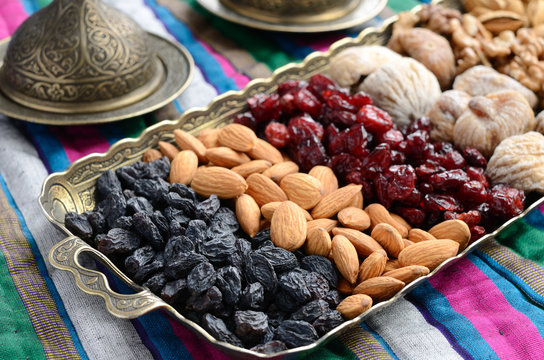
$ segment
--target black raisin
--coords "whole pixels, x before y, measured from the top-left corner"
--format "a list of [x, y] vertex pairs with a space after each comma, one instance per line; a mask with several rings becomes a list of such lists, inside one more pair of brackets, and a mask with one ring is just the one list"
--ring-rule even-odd
[[140, 268], [134, 275], [134, 280], [138, 283], [142, 283], [154, 274], [164, 269], [165, 265], [164, 257], [162, 253], [158, 253], [151, 261]]
[[314, 300], [309, 302], [291, 315], [291, 320], [302, 320], [310, 323], [329, 310], [329, 306], [327, 302], [323, 300]]
[[142, 196], [146, 198], [155, 206], [159, 205], [161, 199], [163, 195], [168, 192], [169, 188], [169, 184], [161, 179], [137, 179], [134, 184], [134, 191], [138, 196]]
[[257, 253], [265, 256], [270, 263], [273, 267], [276, 273], [282, 272], [296, 268], [298, 265], [297, 259], [292, 252], [278, 247], [272, 246], [264, 246], [255, 251]]
[[168, 282], [167, 282], [160, 293], [160, 297], [166, 302], [170, 304], [174, 304], [178, 303], [182, 301], [186, 294], [187, 286], [186, 279], [180, 279]]
[[148, 280], [144, 282], [143, 286], [147, 287], [148, 288], [154, 293], [159, 294], [167, 282], [167, 280], [166, 276], [162, 271], [151, 276]]
[[211, 240], [200, 245], [200, 249], [201, 253], [207, 257], [212, 264], [220, 264], [226, 261], [226, 259], [236, 251], [236, 238], [231, 234], [229, 237], [219, 238]]
[[86, 214], [80, 214], [73, 212], [67, 212], [65, 215], [65, 225], [67, 229], [75, 235], [86, 241], [91, 240], [93, 235], [93, 228], [89, 222]]
[[186, 309], [195, 311], [203, 313], [204, 312], [214, 312], [219, 311], [222, 307], [222, 295], [220, 291], [217, 287], [213, 286], [204, 292], [199, 294], [194, 293], [187, 299], [186, 304]]
[[100, 241], [97, 246], [99, 251], [107, 255], [118, 254], [125, 254], [135, 250], [140, 246], [140, 237], [136, 234], [130, 231], [118, 228], [113, 228]]
[[100, 200], [104, 199], [108, 196], [110, 192], [122, 192], [121, 183], [116, 174], [112, 170], [108, 170], [103, 173], [100, 176], [97, 180], [96, 185], [96, 191], [97, 199]]
[[264, 309], [265, 303], [265, 291], [263, 285], [258, 282], [247, 285], [242, 292], [239, 303], [240, 308], [245, 309], [260, 310]]
[[239, 271], [236, 267], [232, 266], [227, 266], [222, 268], [218, 271], [216, 281], [216, 285], [221, 291], [223, 295], [224, 302], [229, 305], [237, 305], [241, 292], [242, 282], [241, 275]]
[[169, 226], [169, 222], [159, 210], [157, 210], [153, 212], [153, 213], [150, 217], [153, 222], [163, 237], [168, 237], [170, 232]]
[[235, 213], [230, 209], [225, 207], [221, 207], [215, 214], [212, 219], [210, 223], [210, 227], [208, 229], [207, 234], [210, 239], [224, 236], [224, 234], [230, 234], [236, 232], [239, 228], [239, 224], [236, 217]]
[[112, 228], [119, 228], [127, 230], [132, 230], [133, 228], [133, 221], [132, 217], [128, 216], [122, 216], [118, 218], [117, 218], [114, 223], [113, 222]]
[[256, 233], [254, 237], [253, 236], [252, 241], [254, 248], [256, 248], [260, 247], [260, 244], [266, 241], [271, 240], [270, 235], [270, 228], [268, 228]]
[[124, 191], [123, 189], [123, 194], [126, 200], [130, 200], [129, 199], [137, 196], [135, 192], [133, 190], [129, 189], [125, 189]]
[[206, 222], [206, 223], [210, 223], [216, 212], [217, 212], [221, 204], [216, 194], [212, 194], [209, 198], [197, 204], [195, 212], [197, 218]]
[[272, 266], [265, 256], [259, 254], [253, 253], [247, 257], [247, 262], [245, 268], [245, 275], [248, 283], [259, 282], [264, 286], [265, 290], [269, 292], [273, 292], [276, 288], [277, 280], [276, 275]]
[[116, 220], [120, 217], [125, 215], [126, 207], [126, 200], [123, 194], [117, 191], [118, 192], [110, 192], [102, 203], [103, 207], [103, 213], [109, 226], [112, 227]]
[[316, 255], [311, 255], [309, 256], [305, 256], [301, 261], [301, 266], [302, 268], [311, 272], [315, 272], [321, 274], [328, 281], [331, 288], [336, 288], [338, 281], [338, 276], [334, 267], [330, 260], [322, 256]]
[[242, 343], [227, 327], [223, 320], [214, 316], [210, 314], [205, 314], [202, 318], [202, 327], [211, 335], [218, 340], [223, 341], [238, 347], [243, 347]]
[[289, 292], [281, 288], [280, 288], [274, 293], [275, 297], [275, 304], [278, 308], [290, 313], [295, 311], [301, 307], [302, 302], [297, 301]]
[[312, 325], [304, 321], [286, 320], [276, 329], [275, 335], [277, 339], [285, 343], [289, 348], [293, 348], [310, 344], [317, 340], [318, 336], [315, 330]]
[[186, 228], [180, 224], [181, 223], [176, 220], [171, 220], [173, 221], [169, 221], [169, 236], [172, 237], [177, 236], [181, 236], [186, 234]]
[[130, 215], [140, 212], [148, 214], [151, 214], [154, 210], [152, 205], [146, 198], [138, 196], [130, 198], [127, 201], [127, 214]]
[[161, 157], [161, 158], [151, 162], [147, 163], [144, 169], [144, 177], [151, 178], [160, 178], [165, 179], [168, 177], [170, 170], [170, 163], [169, 159], [165, 156]]
[[179, 279], [185, 277], [194, 267], [203, 262], [207, 262], [206, 257], [200, 254], [192, 252], [187, 253], [179, 253], [172, 259], [166, 263], [165, 270], [166, 275], [171, 279]]
[[171, 237], [167, 242], [164, 251], [165, 259], [168, 261], [175, 259], [176, 255], [182, 253], [187, 253], [195, 251], [195, 246], [192, 240], [186, 236], [182, 235], [183, 236], [179, 236]]
[[208, 262], [203, 262], [198, 265], [192, 269], [187, 277], [187, 284], [189, 291], [193, 294], [198, 294], [202, 293], [207, 290], [215, 284], [216, 277], [216, 273], [213, 265]]
[[279, 286], [285, 291], [299, 304], [304, 303], [311, 299], [311, 295], [306, 285], [303, 275], [295, 270], [284, 273], [279, 277], [278, 282]]
[[324, 299], [329, 291], [329, 284], [327, 280], [320, 274], [315, 272], [309, 272], [303, 276], [306, 282], [307, 287], [311, 295], [312, 299], [316, 300], [319, 299]]
[[[191, 188], [186, 185], [179, 183], [175, 183], [170, 186], [169, 192], [173, 192], [178, 194], [183, 198], [184, 198], [192, 200], [195, 204], [196, 205], [198, 201], [197, 198], [196, 193]], [[211, 195], [214, 196], [216, 195]]]
[[166, 218], [170, 223], [175, 220], [176, 221], [183, 227], [186, 228], [186, 227], [191, 219], [187, 216], [186, 216], [182, 210], [171, 207], [168, 207], [164, 209], [164, 215]]
[[281, 341], [278, 340], [268, 341], [267, 343], [255, 346], [249, 350], [251, 350], [260, 353], [267, 354], [271, 354], [287, 350], [287, 346]]
[[135, 182], [143, 176], [143, 172], [140, 170], [140, 166], [139, 165], [135, 166], [125, 166], [120, 168], [116, 170], [116, 174], [124, 188], [134, 189]]
[[327, 294], [324, 299], [324, 300], [328, 302], [329, 306], [334, 309], [336, 308], [338, 304], [342, 301], [342, 297], [339, 292], [335, 289], [331, 289]]
[[192, 220], [188, 223], [185, 235], [194, 241], [195, 244], [200, 245], [206, 241], [206, 231], [207, 225], [204, 221], [200, 220]]
[[321, 336], [325, 334], [342, 324], [344, 320], [342, 316], [338, 311], [334, 310], [328, 310], [316, 319], [313, 323], [313, 325], [317, 333]]
[[262, 312], [250, 310], [245, 310], [243, 311], [236, 311], [234, 315], [235, 327], [235, 334], [243, 341], [247, 343], [254, 343], [260, 340], [267, 333], [268, 327], [268, 322], [267, 315]]
[[169, 206], [182, 211], [184, 215], [190, 218], [194, 218], [195, 206], [193, 200], [182, 198], [179, 194], [172, 192], [168, 193], [164, 194], [162, 200], [165, 206]]
[[151, 219], [147, 214], [143, 213], [137, 213], [133, 215], [134, 228], [144, 239], [148, 241], [153, 248], [157, 250], [161, 250], [165, 247], [165, 242], [160, 232]]
[[137, 249], [129, 256], [126, 258], [124, 263], [126, 272], [131, 276], [135, 275], [142, 267], [148, 264], [155, 258], [156, 254], [151, 246], [147, 245]]
[[105, 218], [101, 212], [97, 211], [93, 211], [88, 213], [87, 218], [93, 230], [94, 235], [95, 234], [99, 234], [103, 233], [107, 231], [106, 222]]

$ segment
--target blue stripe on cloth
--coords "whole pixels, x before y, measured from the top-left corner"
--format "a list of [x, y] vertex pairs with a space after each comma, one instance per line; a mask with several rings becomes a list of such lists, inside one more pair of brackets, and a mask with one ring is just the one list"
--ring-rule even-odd
[[67, 313], [62, 300], [52, 280], [49, 276], [44, 260], [30, 231], [27, 226], [23, 216], [16, 204], [2, 176], [0, 174], [0, 186], [9, 204], [12, 208], [17, 216], [19, 224], [29, 244], [36, 262], [40, 274], [43, 278], [46, 285], [61, 317], [73, 341], [75, 347], [81, 358], [85, 360], [89, 358], [88, 357], [81, 343], [78, 335], [68, 314]]
[[44, 164], [49, 172], [54, 172], [63, 171], [71, 164], [67, 157], [63, 146], [55, 135], [49, 131], [49, 127], [45, 125], [32, 123], [25, 123], [25, 128], [38, 152]]
[[370, 333], [378, 342], [388, 353], [393, 359], [398, 360], [400, 360], [399, 359], [390, 347], [388, 343], [376, 332], [369, 326], [364, 322], [362, 322], [361, 325], [362, 328]]
[[[496, 354], [482, 337], [473, 325], [462, 315], [453, 310], [446, 297], [432, 287], [428, 281], [425, 281], [410, 293], [406, 298], [416, 306], [421, 312], [423, 307], [434, 320], [444, 326], [443, 328], [431, 323], [444, 334], [454, 349], [464, 358], [467, 354], [460, 352], [458, 347], [453, 346], [456, 342], [467, 351], [470, 356], [476, 359], [499, 359]], [[448, 330], [446, 334], [444, 328]]]
[[503, 274], [499, 274], [496, 270], [492, 268], [488, 262], [483, 258], [488, 256], [480, 251], [475, 251], [470, 259], [497, 287], [506, 299], [514, 309], [523, 314], [533, 323], [542, 337], [544, 338], [544, 308], [536, 305], [528, 298], [523, 293], [526, 289], [520, 289], [513, 283], [509, 281], [510, 279], [505, 278]]
[[[138, 333], [144, 344], [150, 351], [155, 359], [193, 359], [184, 345], [180, 338], [176, 336], [165, 314], [161, 311], [154, 311], [134, 319], [130, 320]], [[107, 277], [112, 290], [120, 293], [127, 294], [134, 293], [134, 291], [122, 281], [111, 274], [112, 273], [100, 264], [99, 268]]]
[[220, 94], [229, 90], [238, 90], [235, 81], [225, 75], [221, 66], [213, 57], [198, 41], [193, 35], [186, 25], [173, 16], [168, 9], [157, 4], [156, 0], [145, 0], [146, 5], [150, 7], [155, 13], [157, 17], [162, 21], [168, 31], [190, 52], [194, 59], [195, 65], [199, 67], [203, 75], [207, 82], [214, 86]]
[[541, 230], [544, 230], [544, 213], [543, 215], [539, 208], [536, 208], [528, 213], [523, 219], [530, 225], [537, 228]]
[[30, 0], [20, 0], [27, 14], [31, 14], [38, 10], [39, 8], [35, 3], [34, 1]]

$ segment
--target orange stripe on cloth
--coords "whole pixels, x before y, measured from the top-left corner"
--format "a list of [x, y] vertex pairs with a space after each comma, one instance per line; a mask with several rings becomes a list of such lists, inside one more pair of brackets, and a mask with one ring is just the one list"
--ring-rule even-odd
[[45, 354], [48, 359], [80, 359], [80, 355], [76, 349], [66, 325], [60, 316], [56, 305], [38, 268], [30, 246], [21, 228], [17, 215], [0, 187], [0, 248], [5, 258], [9, 273], [27, 312], [35, 332], [43, 348]]

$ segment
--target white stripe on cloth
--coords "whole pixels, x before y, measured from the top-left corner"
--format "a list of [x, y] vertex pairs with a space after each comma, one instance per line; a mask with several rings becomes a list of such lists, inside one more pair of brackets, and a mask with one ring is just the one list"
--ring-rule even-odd
[[47, 268], [77, 333], [84, 349], [90, 359], [118, 360], [123, 359], [147, 360], [152, 358], [151, 354], [142, 342], [133, 325], [127, 320], [117, 319], [107, 312], [104, 300], [99, 297], [86, 294], [76, 287], [74, 277], [71, 273], [52, 268], [47, 259], [49, 251], [54, 244], [63, 239], [66, 235], [62, 233], [47, 220], [38, 205], [37, 200], [41, 190], [42, 183], [48, 174], [35, 149], [18, 129], [16, 121], [0, 115], [0, 173], [4, 179], [11, 194], [20, 210], [46, 264]]
[[462, 357], [454, 350], [440, 331], [428, 323], [415, 306], [403, 298], [398, 300], [393, 304], [366, 319], [365, 322], [385, 340], [395, 354], [400, 359], [436, 360], [437, 359], [462, 359]]
[[[172, 35], [167, 30], [162, 22], [158, 19], [150, 8], [146, 6], [143, 0], [133, 0], [129, 1], [123, 0], [104, 0], [104, 2], [119, 9], [129, 15], [145, 30], [151, 33], [176, 41]], [[206, 82], [199, 68], [196, 65], [194, 68], [192, 81], [188, 87], [177, 99], [180, 106], [184, 111], [194, 107], [205, 107], [218, 93], [213, 86]]]

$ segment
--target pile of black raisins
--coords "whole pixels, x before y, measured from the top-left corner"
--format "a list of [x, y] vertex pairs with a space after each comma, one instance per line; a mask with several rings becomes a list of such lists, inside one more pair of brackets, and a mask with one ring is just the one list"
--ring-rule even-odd
[[66, 213], [65, 225], [73, 233], [94, 246], [108, 257], [137, 283], [147, 287], [189, 319], [197, 323], [218, 340], [264, 353], [272, 353], [313, 343], [321, 336], [345, 321], [335, 308], [342, 299], [336, 288], [338, 276], [334, 267], [327, 258], [315, 255], [305, 256], [300, 250], [293, 253], [277, 247], [271, 242], [269, 230], [261, 231], [251, 239], [241, 230], [234, 212], [214, 195], [201, 201], [192, 189], [182, 184], [170, 184], [166, 181], [170, 167], [169, 160], [165, 157], [149, 163], [141, 162], [103, 173], [96, 182], [96, 210], [82, 214]]

